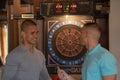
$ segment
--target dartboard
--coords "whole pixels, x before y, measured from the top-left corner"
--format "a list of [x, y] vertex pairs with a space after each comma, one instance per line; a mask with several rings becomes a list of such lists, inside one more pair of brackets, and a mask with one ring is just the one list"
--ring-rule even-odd
[[80, 41], [81, 37], [81, 33], [80, 31], [82, 26], [83, 25], [79, 23], [81, 22], [71, 21], [63, 21], [65, 22], [61, 22], [54, 26], [50, 31], [48, 37], [48, 49], [51, 56], [54, 60], [61, 64], [66, 65], [75, 65], [79, 64], [83, 61], [83, 57], [84, 55], [85, 49], [83, 45], [81, 45]]

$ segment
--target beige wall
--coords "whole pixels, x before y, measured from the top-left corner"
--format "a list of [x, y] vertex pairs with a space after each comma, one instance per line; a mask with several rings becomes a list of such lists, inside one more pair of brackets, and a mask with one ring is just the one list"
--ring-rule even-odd
[[117, 80], [120, 80], [120, 8], [119, 10], [120, 6], [120, 0], [111, 0], [110, 8], [110, 12], [109, 27], [109, 48], [111, 52], [115, 55], [118, 61], [118, 71], [119, 69], [118, 73], [119, 71], [118, 78]]

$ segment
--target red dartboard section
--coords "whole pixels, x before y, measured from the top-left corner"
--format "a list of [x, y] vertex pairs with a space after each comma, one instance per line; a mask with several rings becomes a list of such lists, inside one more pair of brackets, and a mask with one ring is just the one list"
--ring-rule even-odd
[[80, 21], [76, 20], [70, 20], [72, 19], [67, 20], [55, 19], [57, 20], [48, 19], [47, 23], [48, 21], [47, 28], [46, 27], [47, 31], [46, 37], [47, 35], [46, 41], [47, 45], [46, 43], [47, 53], [46, 51], [47, 65], [48, 71], [51, 73], [56, 73], [56, 69], [58, 65], [66, 71], [72, 73], [80, 73], [81, 71], [81, 64], [83, 63], [85, 55], [86, 50], [84, 46], [82, 45], [80, 41], [81, 37], [81, 28], [82, 28], [84, 24]]

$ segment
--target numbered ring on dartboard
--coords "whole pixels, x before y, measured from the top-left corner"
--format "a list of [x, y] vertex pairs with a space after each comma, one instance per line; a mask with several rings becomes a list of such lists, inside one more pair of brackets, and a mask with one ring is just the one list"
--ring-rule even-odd
[[[86, 51], [85, 47], [82, 44], [81, 46], [80, 40], [81, 34], [80, 29], [81, 31], [81, 27], [78, 26], [73, 24], [66, 24], [60, 25], [58, 24], [58, 25], [57, 25], [51, 29], [51, 30], [48, 37], [48, 49], [50, 54], [52, 58], [60, 64], [67, 65], [74, 65], [81, 64], [83, 61], [84, 55]], [[59, 27], [57, 26], [59, 25]]]

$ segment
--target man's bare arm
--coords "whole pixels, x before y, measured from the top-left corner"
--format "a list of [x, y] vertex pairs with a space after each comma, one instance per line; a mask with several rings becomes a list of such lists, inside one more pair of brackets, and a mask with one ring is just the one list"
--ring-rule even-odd
[[116, 75], [105, 76], [104, 75], [103, 80], [117, 80], [117, 75], [115, 74]]

